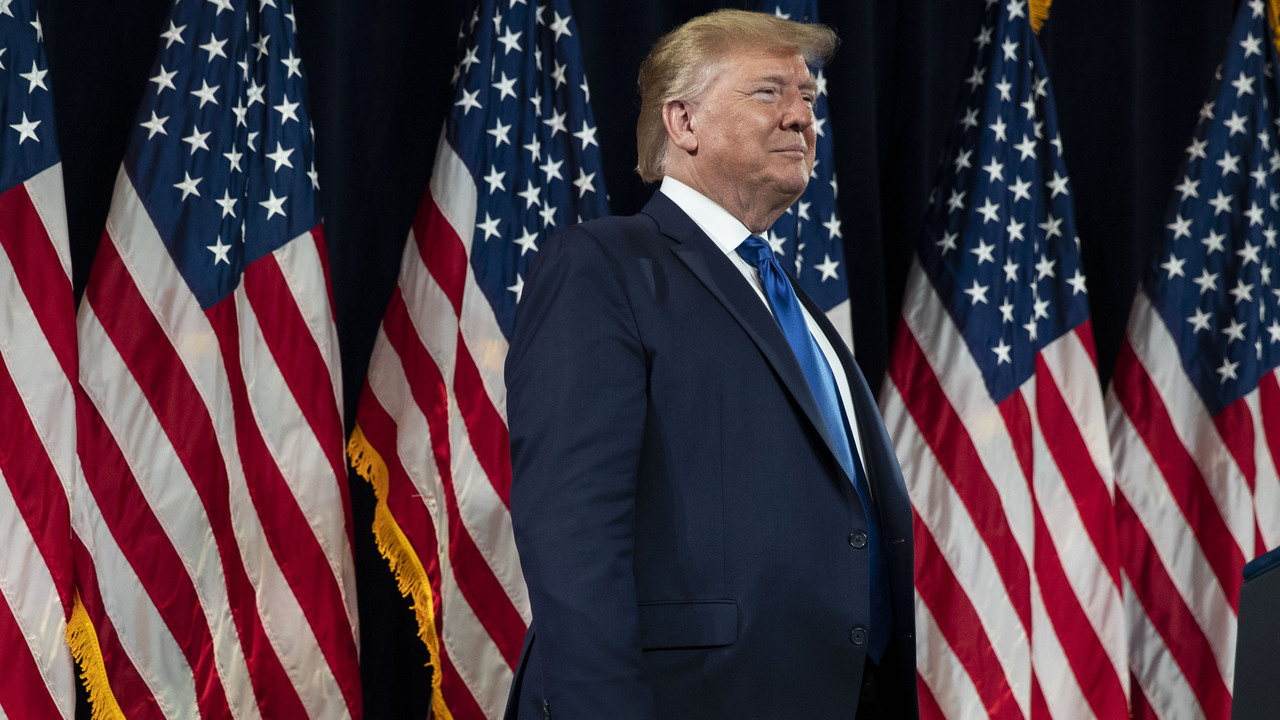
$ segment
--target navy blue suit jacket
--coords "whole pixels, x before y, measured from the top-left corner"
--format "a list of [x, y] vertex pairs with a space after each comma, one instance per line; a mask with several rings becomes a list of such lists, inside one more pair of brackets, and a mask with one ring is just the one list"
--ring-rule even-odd
[[[857, 630], [869, 625], [868, 553], [859, 536], [868, 527], [862, 506], [831, 449], [827, 430], [788, 343], [768, 309], [724, 253], [667, 197], [657, 192], [640, 215], [599, 219], [570, 228], [545, 244], [526, 282], [506, 366], [513, 469], [511, 515], [534, 616], [509, 701], [507, 718], [593, 720], [793, 718], [855, 718], [866, 652]], [[881, 699], [894, 719], [916, 716], [911, 509], [898, 464], [865, 379], [822, 312], [796, 289], [839, 353], [851, 390], [890, 575], [894, 624], [891, 644], [880, 666]]]

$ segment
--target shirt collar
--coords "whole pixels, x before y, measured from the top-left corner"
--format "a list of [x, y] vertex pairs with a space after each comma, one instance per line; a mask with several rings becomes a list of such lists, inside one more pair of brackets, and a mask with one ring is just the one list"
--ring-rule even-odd
[[737, 248], [747, 236], [751, 234], [746, 226], [722, 207], [696, 190], [670, 176], [665, 176], [659, 190], [670, 199], [694, 221], [726, 255], [733, 256]]

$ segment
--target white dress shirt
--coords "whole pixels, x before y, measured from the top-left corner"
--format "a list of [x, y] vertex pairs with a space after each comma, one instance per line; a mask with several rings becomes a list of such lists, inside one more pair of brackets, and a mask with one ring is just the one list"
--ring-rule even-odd
[[[694, 221], [724, 253], [748, 282], [766, 308], [772, 314], [758, 270], [737, 253], [737, 247], [752, 233], [745, 225], [726, 210], [696, 190], [670, 176], [663, 178], [660, 191], [669, 198]], [[865, 466], [856, 414], [853, 407], [848, 379], [832, 344], [816, 323], [805, 306], [800, 304], [807, 326], [830, 366], [846, 416], [850, 421], [855, 451]]]

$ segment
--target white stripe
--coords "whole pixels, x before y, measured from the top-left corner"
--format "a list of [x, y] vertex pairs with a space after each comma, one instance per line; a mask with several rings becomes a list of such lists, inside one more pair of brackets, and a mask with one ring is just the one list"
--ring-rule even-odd
[[988, 716], [976, 687], [957, 656], [953, 652], [928, 607], [917, 592], [915, 599], [917, 641], [918, 671], [939, 706], [947, 717], [961, 720], [987, 718]]
[[[344, 577], [351, 573], [351, 552], [344, 527], [344, 517], [334, 473], [275, 363], [242, 286], [234, 295], [240, 322], [241, 362], [251, 407], [261, 437], [312, 530], [313, 537], [327, 557], [331, 572], [341, 587]], [[345, 701], [308, 619], [268, 547], [266, 535], [251, 500], [249, 487], [243, 473], [235, 473], [233, 499], [236, 536], [241, 545], [244, 563], [256, 591], [257, 605], [270, 640], [310, 717], [348, 717]], [[345, 600], [348, 622], [355, 628], [355, 596]]]
[[[1254, 487], [1254, 505], [1256, 516], [1257, 528], [1267, 549], [1280, 546], [1280, 478], [1263, 426], [1265, 408], [1261, 407], [1259, 390], [1255, 390], [1244, 396], [1254, 421], [1256, 473]], [[1245, 555], [1250, 560], [1256, 553], [1256, 551]]]
[[338, 337], [329, 298], [324, 268], [317, 245], [318, 241], [311, 232], [306, 232], [274, 251], [274, 256], [295, 304], [306, 326], [322, 357], [334, 390], [333, 400], [340, 418], [343, 411], [343, 388]]
[[1032, 579], [1031, 608], [1034, 643], [1032, 649], [1033, 662], [1036, 679], [1052, 717], [1064, 720], [1087, 720], [1096, 716], [1082, 690], [1072, 668], [1067, 659], [1048, 614], [1042, 589], [1033, 574]]
[[[75, 484], [77, 502], [73, 506], [72, 528], [93, 558], [93, 571], [96, 576], [105, 613], [116, 630], [119, 643], [168, 720], [197, 719], [199, 715], [193, 674], [181, 650], [116, 542], [82, 474], [77, 473]], [[82, 325], [86, 321], [88, 304], [84, 303], [81, 312]]]
[[[89, 400], [93, 402], [137, 482], [139, 488], [180, 558], [200, 600], [201, 610], [209, 626], [218, 670], [235, 718], [257, 718], [258, 711], [236, 625], [232, 617], [221, 560], [205, 508], [163, 427], [156, 418], [146, 397], [99, 322], [91, 302], [83, 302], [79, 320], [79, 338], [82, 355], [95, 361], [80, 364], [81, 384]], [[136, 663], [149, 665], [161, 658], [137, 658]], [[150, 632], [140, 626], [135, 632]], [[126, 635], [129, 624], [119, 632]]]
[[994, 560], [968, 512], [906, 408], [895, 384], [887, 378], [882, 393], [886, 424], [890, 431], [917, 516], [933, 537], [961, 589], [968, 597], [982, 624], [982, 633], [972, 632], [972, 636], [990, 644], [1024, 715], [1029, 712], [1031, 689], [1031, 669], [1030, 642], [1016, 612]]
[[[16, 271], [3, 247], [0, 249], [0, 291], [0, 354], [43, 447], [29, 450], [45, 452], [52, 464], [64, 493], [69, 489], [75, 466], [74, 389], [41, 327], [25, 293], [16, 281]], [[72, 298], [64, 298], [67, 313], [73, 312]], [[22, 242], [36, 242], [36, 238], [26, 238]]]
[[[74, 716], [74, 680], [71, 654], [64, 639], [66, 629], [65, 612], [53, 578], [25, 520], [18, 509], [7, 478], [0, 469], [0, 553], [0, 601], [8, 605], [20, 630], [49, 694], [63, 717], [69, 720]], [[22, 648], [4, 648], [5, 653], [23, 652]], [[61, 492], [60, 487], [50, 487], [48, 491]], [[17, 478], [18, 483], [26, 478]]]
[[1106, 485], [1108, 492], [1114, 495], [1114, 476], [1110, 446], [1105, 427], [1105, 407], [1096, 365], [1076, 332], [1068, 332], [1042, 350], [1040, 354], [1074, 421], [1076, 430], [1086, 446], [1093, 464]]
[[29, 197], [59, 258], [63, 271], [70, 282], [71, 275], [70, 247], [61, 163], [59, 162], [30, 178], [24, 183]]
[[[1115, 454], [1118, 488], [1128, 502], [1150, 538], [1153, 546], [1171, 581], [1176, 587], [1213, 651], [1218, 667], [1230, 688], [1234, 660], [1236, 616], [1197, 540], [1194, 528], [1189, 526], [1163, 478], [1159, 467], [1117, 400], [1111, 399], [1108, 417], [1112, 446]], [[1134, 630], [1130, 629], [1130, 643], [1134, 642]], [[1132, 623], [1133, 613], [1126, 613]]]
[[250, 405], [260, 436], [312, 531], [314, 538], [326, 557], [330, 571], [342, 594], [348, 623], [353, 631], [358, 625], [352, 552], [346, 531], [342, 495], [345, 490], [346, 478], [337, 478], [325, 450], [303, 414], [268, 346], [255, 312], [242, 286], [234, 294], [239, 319], [240, 361]]
[[443, 129], [430, 184], [431, 192], [441, 212], [460, 238], [468, 258], [461, 311], [460, 330], [479, 372], [490, 400], [505, 424], [507, 420], [505, 403], [506, 393], [503, 371], [508, 345], [490, 305], [478, 285], [470, 262], [472, 242], [475, 230], [477, 190], [470, 172], [448, 142]]
[[837, 304], [825, 313], [828, 319], [833, 325], [850, 350], [854, 352], [854, 343], [851, 304], [850, 300], [846, 299]]
[[[458, 674], [487, 718], [494, 720], [503, 716], [508, 693], [514, 674], [500, 651], [463, 596], [452, 573], [452, 565], [446, 555], [440, 558], [442, 583], [441, 611], [443, 616], [443, 630], [441, 639]], [[445, 525], [437, 524], [441, 547], [446, 547]]]
[[1203, 720], [1205, 716], [1195, 693], [1170, 652], [1165, 646], [1158, 631], [1152, 624], [1135, 594], [1129, 577], [1126, 572], [1123, 576], [1125, 607], [1130, 627], [1129, 648], [1132, 670], [1140, 687], [1132, 689], [1135, 696], [1142, 691], [1157, 716], [1165, 720]]
[[928, 278], [918, 266], [918, 259], [913, 265], [912, 276], [903, 305], [903, 318], [917, 340], [949, 403], [961, 420], [1001, 501], [1008, 525], [1024, 561], [1030, 566], [1034, 532], [1031, 499], [1021, 472], [1021, 463], [1014, 450], [1003, 417], [988, 392], [982, 373]]
[[1199, 394], [1182, 367], [1178, 347], [1163, 320], [1151, 305], [1145, 292], [1138, 292], [1135, 297], [1126, 336], [1164, 403], [1179, 439], [1188, 450], [1205, 479], [1208, 488], [1241, 553], [1246, 557], [1251, 557], [1254, 544], [1254, 524], [1251, 492], [1234, 458], [1224, 443]]

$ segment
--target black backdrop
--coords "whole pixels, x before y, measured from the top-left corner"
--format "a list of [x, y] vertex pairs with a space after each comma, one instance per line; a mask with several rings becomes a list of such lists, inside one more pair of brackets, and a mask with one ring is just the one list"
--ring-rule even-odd
[[[1040, 37], [1056, 98], [1066, 164], [1071, 178], [1103, 383], [1109, 378], [1137, 283], [1159, 237], [1174, 177], [1226, 43], [1237, 0], [1058, 0]], [[392, 288], [408, 226], [427, 183], [441, 123], [452, 102], [449, 83], [459, 20], [470, 11], [467, 0], [304, 0], [295, 7], [302, 55], [308, 75], [326, 232], [331, 253], [349, 430], [382, 310]], [[984, 2], [980, 0], [846, 0], [819, 2], [819, 18], [837, 28], [844, 43], [827, 74], [859, 363], [875, 388], [883, 375], [910, 258]], [[82, 291], [109, 206], [112, 186], [168, 11], [169, 0], [40, 0], [67, 194], [75, 286]], [[722, 5], [753, 8], [757, 3], [701, 0], [576, 0], [574, 9], [592, 93], [612, 210], [620, 214], [635, 212], [653, 191], [633, 174], [636, 69], [652, 41], [683, 20]], [[352, 475], [366, 718], [425, 718], [429, 701], [425, 651], [416, 636], [414, 621], [369, 533], [374, 500], [370, 486]]]

